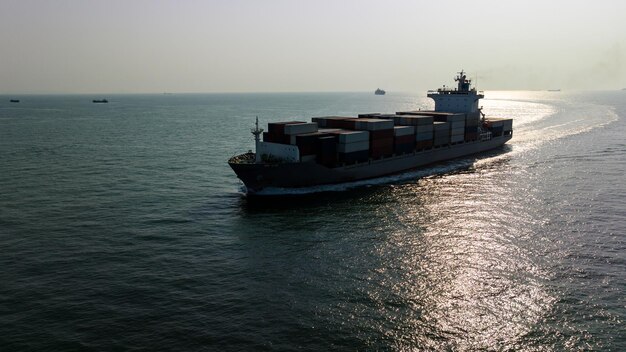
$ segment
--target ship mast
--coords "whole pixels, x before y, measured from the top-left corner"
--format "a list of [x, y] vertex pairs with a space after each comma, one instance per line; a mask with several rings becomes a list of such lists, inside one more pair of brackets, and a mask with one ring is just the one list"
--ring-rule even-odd
[[258, 116], [256, 116], [255, 128], [251, 129], [251, 133], [255, 136], [254, 137], [256, 143], [260, 142], [260, 136], [263, 132], [264, 130], [263, 128], [259, 128], [259, 125]]

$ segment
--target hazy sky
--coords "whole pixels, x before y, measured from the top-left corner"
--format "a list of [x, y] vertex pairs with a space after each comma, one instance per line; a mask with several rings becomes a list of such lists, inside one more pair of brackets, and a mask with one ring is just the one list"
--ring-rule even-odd
[[462, 68], [477, 77], [480, 89], [614, 89], [626, 87], [626, 0], [517, 1], [391, 0], [360, 1], [236, 0], [221, 1], [57, 0], [0, 0], [0, 93], [74, 93], [318, 91], [366, 91], [381, 87], [391, 91], [419, 91], [452, 83], [453, 74]]

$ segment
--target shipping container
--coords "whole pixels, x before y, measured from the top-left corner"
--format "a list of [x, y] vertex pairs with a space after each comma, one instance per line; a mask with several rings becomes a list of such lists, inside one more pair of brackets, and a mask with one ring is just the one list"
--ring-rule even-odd
[[317, 139], [318, 145], [317, 152], [317, 156], [316, 160], [322, 165], [331, 166], [335, 164], [337, 155], [337, 140], [335, 136], [326, 136], [324, 137], [320, 137]]
[[415, 140], [414, 136], [412, 135], [408, 135], [404, 136], [398, 136], [394, 137], [394, 144], [414, 144]]
[[418, 141], [416, 141], [415, 149], [419, 150], [431, 148], [432, 148], [433, 144], [433, 140], [432, 138], [428, 140]]
[[361, 113], [363, 114], [358, 114], [358, 118], [380, 118], [378, 117], [382, 114], [380, 113]]
[[449, 129], [449, 124], [446, 122], [435, 121], [433, 124], [433, 128], [435, 132], [440, 131], [448, 131]]
[[464, 120], [462, 121], [455, 121], [450, 123], [450, 126], [451, 130], [460, 129], [464, 129], [465, 127], [465, 122]]
[[463, 122], [464, 124], [465, 118], [465, 114], [463, 113], [449, 113], [445, 115], [435, 115], [434, 118], [435, 121], [446, 122], [450, 123], [457, 122]]
[[334, 119], [326, 121], [326, 123], [327, 127], [344, 129], [349, 130], [354, 130], [356, 126], [356, 124], [358, 120], [357, 118], [346, 118], [342, 119]]
[[461, 135], [451, 135], [450, 138], [450, 142], [452, 143], [456, 143], [463, 142], [465, 138], [465, 135], [463, 134], [459, 134]]
[[364, 141], [368, 142], [370, 138], [370, 133], [367, 131], [357, 131], [339, 130], [336, 132], [330, 132], [338, 137], [339, 143], [352, 143], [357, 142]]
[[368, 141], [358, 141], [360, 142], [346, 143], [341, 143], [337, 144], [337, 148], [338, 152], [345, 153], [355, 152], [356, 151], [369, 150], [370, 146], [370, 142]]
[[411, 136], [415, 134], [415, 127], [413, 126], [394, 126], [394, 136]]
[[448, 136], [435, 136], [433, 143], [435, 146], [439, 146], [446, 145], [450, 143], [450, 137]]
[[428, 125], [432, 125], [434, 120], [432, 116], [400, 116], [395, 119], [398, 125], [408, 125], [413, 126]]
[[381, 130], [369, 131], [370, 136], [370, 140], [387, 139], [392, 139], [394, 136], [394, 129], [384, 129], [386, 130]]
[[307, 123], [304, 121], [289, 121], [287, 122], [276, 122], [268, 123], [268, 132], [273, 135], [276, 136], [284, 135], [284, 130], [286, 125], [292, 124], [296, 124]]
[[417, 133], [415, 139], [417, 141], [432, 141], [434, 134], [432, 131], [431, 132]]
[[357, 162], [364, 162], [368, 160], [370, 155], [369, 150], [368, 148], [368, 150], [364, 150], [353, 152], [348, 153], [338, 152], [337, 157], [338, 161], [349, 164]]
[[323, 133], [335, 133], [343, 131], [346, 131], [341, 129], [335, 128], [318, 128], [318, 132]]
[[383, 145], [379, 146], [375, 149], [370, 149], [370, 154], [372, 158], [378, 158], [393, 155], [394, 150], [393, 149], [393, 144], [389, 144], [387, 145]]
[[354, 117], [342, 116], [327, 116], [325, 117], [314, 117], [311, 119], [313, 123], [314, 122], [318, 123], [319, 128], [320, 127], [331, 127], [329, 126], [328, 125], [328, 121], [335, 120], [340, 120], [344, 119], [353, 118]]
[[370, 155], [375, 158], [376, 158], [393, 154], [393, 135], [391, 138], [371, 139], [370, 142]]
[[513, 120], [511, 119], [495, 118], [486, 118], [485, 120], [485, 124], [489, 127], [503, 127], [504, 132], [505, 131], [511, 131], [512, 129]]
[[295, 144], [300, 151], [300, 156], [307, 155], [317, 154], [317, 149], [319, 145], [318, 138], [322, 137], [329, 136], [328, 134], [323, 134], [318, 132], [314, 132], [314, 133], [295, 135]]
[[311, 123], [304, 123], [292, 124], [288, 124], [284, 126], [284, 134], [287, 135], [293, 135], [309, 133], [317, 132], [318, 130], [318, 125], [315, 121]]
[[434, 125], [432, 124], [428, 124], [430, 125], [420, 125], [414, 126], [416, 129], [416, 133], [431, 133], [431, 135], [434, 130]]
[[451, 135], [464, 135], [465, 133], [465, 128], [458, 128], [456, 129], [452, 129], [450, 132]]
[[393, 120], [379, 119], [367, 118], [357, 119], [356, 123], [355, 128], [359, 130], [366, 130], [371, 131], [386, 130], [390, 129], [393, 130], [394, 124]]
[[399, 154], [412, 153], [415, 149], [415, 143], [412, 143], [408, 144], [394, 144], [394, 152], [395, 154]]

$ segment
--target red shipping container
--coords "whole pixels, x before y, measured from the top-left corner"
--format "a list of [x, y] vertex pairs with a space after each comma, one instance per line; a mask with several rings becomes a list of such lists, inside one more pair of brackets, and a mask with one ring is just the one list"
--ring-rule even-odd
[[427, 140], [429, 141], [417, 141], [416, 144], [416, 149], [421, 150], [419, 149], [431, 148], [433, 145], [433, 141], [431, 140]]
[[327, 127], [332, 128], [336, 128], [354, 130], [355, 128], [356, 123], [357, 119], [345, 118], [347, 119], [337, 119], [327, 120]]
[[287, 122], [280, 122], [268, 123], [268, 132], [273, 135], [277, 136], [278, 135], [283, 135], [284, 133], [284, 126], [288, 124], [293, 124], [306, 123], [302, 121], [289, 121]]
[[394, 135], [394, 130], [392, 129], [389, 129], [385, 130], [369, 131], [370, 135], [370, 140], [389, 139], [389, 138], [393, 139]]
[[415, 140], [415, 136], [413, 135], [407, 135], [403, 136], [398, 136], [394, 137], [394, 143], [397, 144], [410, 144], [414, 142]]
[[378, 146], [374, 149], [370, 149], [370, 155], [374, 158], [378, 158], [384, 156], [392, 155], [394, 150], [392, 142], [391, 144], [382, 145]]

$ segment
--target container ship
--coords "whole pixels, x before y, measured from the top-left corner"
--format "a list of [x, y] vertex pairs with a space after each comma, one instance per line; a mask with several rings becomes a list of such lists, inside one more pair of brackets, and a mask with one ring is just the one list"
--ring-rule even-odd
[[435, 101], [435, 110], [400, 111], [394, 114], [376, 113], [366, 113], [355, 116], [338, 116], [312, 117], [311, 122], [293, 121], [269, 123], [267, 133], [259, 127], [257, 117], [255, 129], [250, 130], [254, 136], [256, 150], [235, 156], [228, 160], [229, 165], [244, 184], [249, 195], [262, 195], [267, 188], [297, 188], [351, 182], [398, 173], [438, 162], [482, 152], [500, 147], [513, 137], [512, 119], [485, 117], [478, 102], [485, 94], [473, 87], [463, 70], [455, 78], [457, 88], [445, 87], [427, 92], [427, 96]]

